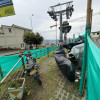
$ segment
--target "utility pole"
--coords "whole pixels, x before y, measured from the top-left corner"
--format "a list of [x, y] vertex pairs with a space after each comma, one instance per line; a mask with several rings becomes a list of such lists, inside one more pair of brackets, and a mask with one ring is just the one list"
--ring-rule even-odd
[[[63, 42], [63, 38], [62, 29], [62, 11], [60, 11], [60, 37], [59, 42], [62, 43]], [[61, 44], [60, 43], [60, 45], [61, 45]]]
[[31, 25], [32, 31], [33, 33], [33, 26], [32, 19], [33, 13], [32, 15], [29, 19], [31, 20]]
[[57, 20], [56, 23], [56, 47], [58, 43], [57, 42]]
[[50, 28], [55, 27], [56, 27], [56, 46], [58, 44], [57, 41], [57, 22], [56, 20], [56, 25], [50, 26]]
[[91, 10], [92, 12], [91, 8], [92, 0], [88, 0], [87, 9], [87, 17], [86, 24], [91, 24]]
[[73, 34], [73, 43], [75, 43], [75, 34]]
[[88, 54], [87, 56], [88, 47], [87, 36], [90, 35], [91, 29], [91, 16], [92, 14], [91, 13], [92, 9], [91, 11], [92, 0], [87, 0], [87, 13], [86, 26], [86, 31], [85, 36], [86, 34], [85, 39], [85, 44], [84, 49], [85, 47], [84, 54], [84, 59], [83, 57], [84, 64], [82, 66], [82, 71], [84, 71], [83, 75], [82, 79], [83, 78], [80, 83], [80, 89], [79, 90], [81, 95], [83, 95], [85, 85], [86, 81], [85, 83], [87, 71], [87, 58]]
[[64, 42], [66, 45], [67, 41], [67, 35], [68, 34], [64, 33]]

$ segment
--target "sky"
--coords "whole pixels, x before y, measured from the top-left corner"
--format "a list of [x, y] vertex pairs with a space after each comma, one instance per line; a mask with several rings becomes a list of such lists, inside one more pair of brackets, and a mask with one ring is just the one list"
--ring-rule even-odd
[[[55, 25], [55, 21], [47, 14], [47, 11], [51, 9], [49, 7], [57, 4], [60, 3], [68, 2], [70, 0], [13, 0], [14, 7], [15, 13], [16, 14], [12, 16], [4, 17], [0, 18], [0, 25], [6, 25], [11, 26], [13, 24], [24, 27], [32, 29], [31, 24], [31, 19], [29, 18], [33, 18], [32, 19], [33, 32], [38, 32], [43, 36], [45, 40], [55, 40], [56, 38], [56, 27], [53, 27], [51, 30], [50, 26]], [[86, 16], [87, 2], [87, 0], [73, 0], [74, 10], [72, 16], [69, 21], [85, 16]], [[77, 38], [79, 35], [79, 34], [81, 35], [85, 33], [86, 19], [82, 19], [84, 20], [71, 22], [69, 23], [72, 27], [71, 31], [67, 34], [68, 39], [69, 38], [72, 38], [74, 33]], [[92, 31], [100, 31], [100, 14], [93, 16], [92, 27]], [[100, 12], [100, 0], [92, 0], [92, 4], [93, 14]], [[57, 37], [59, 40], [59, 18], [58, 16], [58, 22]], [[65, 4], [64, 6], [55, 8], [55, 10], [59, 10], [64, 8], [65, 10], [66, 6]], [[66, 16], [63, 16], [63, 21], [67, 21]], [[33, 17], [32, 15], [33, 13]]]

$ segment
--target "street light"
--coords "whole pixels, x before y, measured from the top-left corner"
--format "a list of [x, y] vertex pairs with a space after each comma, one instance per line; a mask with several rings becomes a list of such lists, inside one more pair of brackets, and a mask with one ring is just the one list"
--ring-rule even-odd
[[31, 20], [31, 25], [32, 31], [33, 33], [33, 25], [32, 20], [32, 16], [34, 16], [33, 13], [29, 19]]

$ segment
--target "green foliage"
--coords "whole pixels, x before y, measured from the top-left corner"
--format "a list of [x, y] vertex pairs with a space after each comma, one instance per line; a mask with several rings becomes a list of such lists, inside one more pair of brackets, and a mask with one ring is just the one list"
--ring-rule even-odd
[[43, 38], [38, 32], [35, 34], [32, 32], [26, 32], [23, 37], [25, 43], [29, 45], [35, 44], [37, 48], [37, 45], [41, 44], [43, 40]]
[[34, 42], [35, 34], [32, 32], [26, 32], [23, 37], [24, 42], [29, 45], [34, 44]]
[[36, 43], [36, 46], [42, 43], [43, 39], [42, 35], [41, 37], [40, 34], [38, 32], [35, 34], [34, 43], [35, 45]]
[[19, 80], [21, 79], [17, 80], [12, 80], [10, 83], [10, 87], [12, 88], [16, 88], [16, 89], [22, 86], [23, 82], [23, 80]]

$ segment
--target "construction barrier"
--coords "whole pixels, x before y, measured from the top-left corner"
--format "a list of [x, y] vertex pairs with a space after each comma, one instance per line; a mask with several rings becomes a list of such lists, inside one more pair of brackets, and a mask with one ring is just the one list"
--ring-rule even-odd
[[[0, 66], [1, 66], [1, 69], [3, 73], [3, 77], [6, 76], [8, 72], [13, 68], [13, 66], [18, 62], [18, 60], [20, 59], [19, 55], [2, 56], [0, 57]], [[48, 48], [36, 49], [35, 50], [29, 50], [32, 53], [32, 56], [37, 59], [41, 57], [44, 57], [45, 55], [48, 55], [52, 51], [57, 49], [57, 46], [49, 47]], [[14, 70], [18, 69], [22, 65], [22, 61], [19, 62], [18, 65], [15, 68]], [[28, 51], [24, 52], [24, 54], [27, 54]], [[2, 77], [1, 77], [1, 73], [0, 73], [0, 80]], [[26, 57], [23, 58], [26, 59]], [[1, 71], [0, 71], [1, 72]]]
[[[85, 43], [85, 45], [83, 57], [83, 61], [82, 68], [81, 79], [79, 91], [82, 96], [83, 89], [85, 84], [84, 83], [86, 79], [86, 86], [87, 84], [86, 89], [86, 100], [100, 100], [100, 50], [94, 43], [90, 38], [90, 31], [86, 30]], [[91, 25], [87, 25], [87, 27], [89, 26]]]

